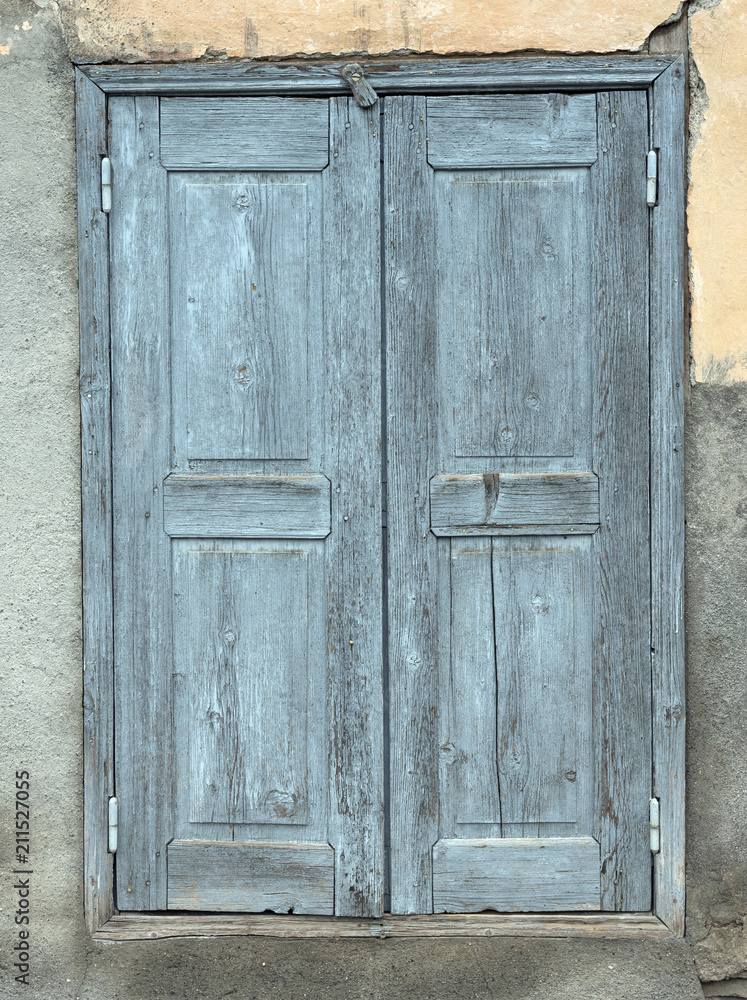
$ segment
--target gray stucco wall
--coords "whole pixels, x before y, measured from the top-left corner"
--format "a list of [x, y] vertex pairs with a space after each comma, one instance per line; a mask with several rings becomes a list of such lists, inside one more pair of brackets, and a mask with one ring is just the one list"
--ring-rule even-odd
[[687, 417], [688, 560], [687, 565], [688, 715], [688, 939], [647, 942], [538, 940], [293, 942], [254, 938], [113, 944], [92, 942], [85, 932], [82, 907], [82, 812], [78, 347], [73, 74], [53, 4], [42, 8], [24, 0], [0, 0], [0, 40], [12, 34], [15, 43], [0, 62], [0, 687], [0, 997], [23, 995], [13, 979], [14, 914], [12, 816], [14, 771], [30, 771], [32, 812], [31, 996], [62, 998], [201, 996], [415, 997], [608, 998], [693, 998], [702, 996], [693, 959], [706, 981], [747, 975], [745, 789], [747, 746], [743, 721], [747, 689], [747, 580], [747, 387], [695, 385]]

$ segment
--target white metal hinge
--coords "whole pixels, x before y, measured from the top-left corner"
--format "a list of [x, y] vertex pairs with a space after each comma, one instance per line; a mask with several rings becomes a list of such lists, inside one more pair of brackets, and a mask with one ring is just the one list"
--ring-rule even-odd
[[656, 150], [651, 150], [647, 155], [647, 206], [652, 207], [657, 204], [657, 163], [658, 159]]
[[650, 845], [651, 852], [656, 855], [660, 850], [660, 804], [658, 798], [651, 798], [649, 804]]
[[118, 801], [116, 797], [110, 797], [108, 804], [108, 849], [110, 853], [116, 853], [117, 849], [118, 819]]
[[104, 157], [101, 162], [101, 203], [102, 211], [106, 213], [110, 212], [112, 204], [112, 168], [110, 158]]

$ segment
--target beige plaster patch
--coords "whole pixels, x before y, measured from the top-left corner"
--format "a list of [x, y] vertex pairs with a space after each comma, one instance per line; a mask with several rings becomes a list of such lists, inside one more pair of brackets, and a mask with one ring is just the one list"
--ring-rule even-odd
[[59, 6], [74, 59], [131, 61], [197, 58], [205, 54], [222, 53], [229, 57], [274, 57], [355, 52], [373, 54], [404, 50], [445, 54], [461, 52], [495, 53], [531, 49], [574, 52], [639, 49], [653, 28], [678, 10], [678, 0], [578, 0], [570, 5], [566, 0], [373, 0], [367, 3], [356, 0], [60, 0]]
[[693, 374], [696, 381], [738, 382], [747, 380], [747, 166], [747, 4], [742, 0], [725, 0], [712, 11], [693, 14], [691, 40], [693, 56], [706, 86], [709, 104], [692, 159], [688, 217], [690, 245], [692, 250], [692, 282]]

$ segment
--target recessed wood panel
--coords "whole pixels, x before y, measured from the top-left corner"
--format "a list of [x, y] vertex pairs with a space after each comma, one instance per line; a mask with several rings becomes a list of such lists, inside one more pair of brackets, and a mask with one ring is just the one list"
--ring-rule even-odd
[[327, 165], [329, 144], [329, 115], [327, 101], [292, 98], [247, 98], [165, 97], [160, 103], [161, 163], [170, 170], [321, 170]]
[[277, 913], [312, 913], [331, 916], [334, 911], [334, 849], [328, 844], [242, 842], [221, 842], [176, 840], [168, 845], [168, 909], [201, 910], [219, 910], [230, 912], [271, 910]]
[[189, 695], [190, 822], [305, 824], [308, 818], [307, 725], [309, 618], [307, 577], [308, 553], [298, 549], [215, 550], [206, 548], [189, 551], [175, 580], [175, 592], [187, 600], [186, 639], [180, 646], [187, 661], [176, 668], [187, 675]]
[[582, 190], [586, 171], [563, 170], [437, 171], [434, 181], [438, 275], [438, 369], [441, 421], [449, 458], [531, 457], [561, 458], [577, 454], [581, 443], [574, 439], [575, 417], [586, 410], [589, 385], [583, 374], [589, 361], [581, 349], [587, 340], [588, 267], [585, 261], [586, 211]]
[[503, 539], [453, 538], [450, 543], [448, 595], [450, 603], [448, 646], [449, 664], [441, 685], [446, 732], [440, 747], [442, 778], [441, 829], [463, 836], [510, 837], [564, 836], [589, 833], [591, 818], [592, 775], [589, 737], [592, 693], [590, 595], [590, 539], [585, 536], [570, 540], [518, 538]]
[[172, 333], [174, 357], [173, 403], [179, 454], [185, 459], [306, 459], [310, 435], [309, 418], [310, 378], [320, 378], [317, 359], [323, 332], [323, 291], [316, 269], [321, 258], [321, 191], [319, 175], [257, 174], [205, 174], [171, 178], [174, 219], [172, 242]]
[[586, 536], [566, 541], [540, 538], [493, 539], [493, 588], [497, 685], [497, 771], [501, 794], [502, 835], [506, 837], [566, 833], [590, 833], [593, 786], [590, 751], [592, 691], [591, 539]]
[[594, 94], [506, 94], [478, 96], [430, 97], [427, 102], [428, 162], [435, 168], [454, 168], [465, 166], [473, 168], [589, 165], [595, 162], [597, 155], [596, 101]]

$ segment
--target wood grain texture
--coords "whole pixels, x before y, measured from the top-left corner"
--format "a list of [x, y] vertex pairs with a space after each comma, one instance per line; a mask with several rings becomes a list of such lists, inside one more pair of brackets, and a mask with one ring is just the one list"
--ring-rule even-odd
[[661, 849], [654, 859], [654, 912], [680, 937], [685, 931], [685, 724], [684, 539], [684, 390], [686, 383], [683, 344], [686, 325], [685, 218], [685, 104], [686, 90], [685, 59], [680, 58], [656, 81], [653, 97], [653, 145], [659, 149], [659, 203], [651, 212], [652, 255], [651, 288], [651, 510], [652, 578], [653, 765], [654, 795], [660, 799]]
[[108, 798], [114, 794], [113, 647], [111, 556], [112, 550], [111, 488], [111, 413], [108, 239], [108, 221], [100, 206], [100, 164], [107, 151], [106, 95], [85, 76], [76, 72], [76, 124], [79, 272], [81, 437], [83, 620], [84, 829], [86, 842], [84, 875], [86, 923], [92, 933], [111, 917], [113, 897], [113, 858], [108, 852]]
[[[175, 589], [187, 595], [186, 640], [187, 662], [180, 665], [189, 679], [190, 701], [187, 724], [189, 728], [189, 818], [192, 823], [274, 823], [302, 825], [308, 821], [308, 718], [309, 658], [309, 632], [308, 553], [291, 547], [260, 551], [192, 550], [186, 557], [184, 573], [174, 573]], [[321, 733], [311, 733], [312, 739], [319, 740]]]
[[305, 460], [320, 432], [312, 399], [321, 393], [318, 331], [323, 325], [323, 288], [317, 274], [321, 256], [322, 174], [287, 172], [213, 173], [170, 175], [171, 318], [174, 332], [172, 375], [177, 458], [184, 470], [191, 460]]
[[651, 712], [649, 520], [648, 223], [645, 196], [645, 158], [648, 147], [646, 94], [642, 91], [598, 94], [600, 158], [591, 170], [594, 213], [594, 243], [592, 261], [596, 321], [593, 471], [599, 476], [601, 531], [595, 538], [596, 565], [594, 621], [594, 705], [597, 791], [595, 836], [602, 850], [602, 909], [639, 910], [651, 908], [651, 859], [648, 840], [648, 803], [651, 787]]
[[173, 539], [173, 726], [175, 774], [173, 837], [186, 840], [289, 842], [327, 842], [329, 827], [329, 762], [326, 708], [327, 693], [325, 543], [321, 540]]
[[600, 898], [600, 846], [592, 837], [572, 838], [519, 838], [439, 840], [433, 848], [433, 891], [435, 912], [478, 912], [487, 908], [526, 911], [597, 910]]
[[335, 914], [345, 916], [376, 916], [382, 912], [384, 871], [382, 583], [381, 358], [380, 191], [380, 117], [377, 110], [361, 110], [351, 96], [330, 100], [330, 166], [324, 174], [325, 234], [325, 326], [328, 392], [333, 400], [326, 429], [325, 469], [333, 483], [332, 532], [327, 547], [329, 694], [328, 700], [331, 823], [329, 840], [335, 849]]
[[324, 914], [331, 915], [334, 910], [334, 852], [328, 844], [194, 841], [176, 840], [168, 845], [168, 908], [188, 910], [264, 911]]
[[489, 539], [452, 540], [447, 564], [449, 571], [450, 615], [441, 607], [439, 615], [448, 618], [450, 627], [449, 689], [441, 705], [441, 711], [449, 714], [451, 723], [448, 742], [441, 742], [442, 772], [447, 779], [440, 801], [440, 830], [443, 837], [450, 826], [455, 836], [501, 837], [501, 791], [496, 763], [498, 759], [496, 715], [497, 694], [496, 647], [494, 622], [491, 543]]
[[[592, 91], [604, 88], [645, 88], [667, 68], [673, 59], [665, 55], [549, 57], [545, 56], [492, 59], [382, 59], [361, 62], [369, 82], [380, 95], [427, 92], [444, 94], [493, 91], [569, 90]], [[85, 65], [78, 68], [107, 93], [179, 95], [239, 94], [347, 94], [348, 88], [340, 73], [345, 62], [281, 64], [244, 60], [217, 64], [184, 63], [137, 66], [112, 64], [106, 65]]]
[[113, 410], [113, 514], [116, 737], [117, 751], [116, 789], [119, 802], [119, 848], [117, 856], [117, 896], [119, 909], [164, 909], [166, 905], [166, 844], [171, 836], [171, 736], [167, 723], [171, 716], [171, 570], [170, 539], [163, 529], [160, 490], [171, 465], [170, 410], [164, 403], [169, 382], [168, 246], [166, 209], [167, 174], [158, 161], [158, 102], [157, 98], [111, 98], [110, 107], [114, 198], [110, 217]]
[[594, 533], [599, 525], [599, 487], [597, 477], [592, 473], [561, 473], [535, 474], [488, 473], [462, 475], [434, 476], [430, 484], [431, 530], [437, 535], [476, 534], [498, 534], [510, 529], [524, 533], [561, 534], [574, 533]]
[[596, 100], [593, 94], [556, 94], [521, 94], [486, 96], [429, 97], [427, 103], [427, 126], [428, 162], [435, 168], [445, 169], [466, 166], [476, 168], [590, 165], [597, 157]]
[[229, 99], [190, 97], [165, 98], [161, 102], [161, 162], [168, 170], [321, 170], [327, 165], [329, 149], [329, 121], [327, 101], [306, 99], [233, 97]]
[[574, 456], [578, 444], [575, 425], [585, 385], [577, 373], [583, 362], [578, 343], [584, 338], [586, 310], [578, 291], [584, 285], [577, 237], [586, 230], [580, 186], [586, 171], [575, 169], [477, 170], [465, 149], [459, 170], [438, 170], [434, 175], [438, 273], [431, 278], [438, 297], [438, 385], [441, 435], [441, 470], [462, 473], [461, 458], [481, 459], [474, 471], [484, 471], [489, 458], [544, 459], [536, 471], [551, 469], [546, 459]]
[[576, 539], [530, 538], [494, 539], [492, 553], [492, 594], [494, 602], [496, 677], [497, 772], [501, 795], [502, 837], [585, 836], [592, 828], [593, 775], [590, 752], [592, 679], [590, 538]]
[[151, 915], [115, 913], [94, 936], [96, 940], [121, 941], [200, 936], [266, 936], [288, 938], [313, 938], [466, 937], [546, 937], [557, 938], [580, 937], [599, 939], [672, 939], [672, 934], [664, 924], [649, 913], [503, 914], [495, 913], [399, 916], [390, 915], [376, 920], [256, 914], [250, 916], [228, 915]]
[[391, 865], [392, 911], [396, 913], [426, 913], [431, 911], [431, 848], [438, 836], [438, 694], [437, 643], [438, 541], [429, 530], [428, 487], [438, 455], [435, 385], [435, 347], [436, 309], [432, 286], [435, 269], [433, 172], [426, 162], [425, 97], [404, 97], [385, 100], [384, 140], [387, 354], [387, 483], [390, 711]]
[[331, 483], [324, 475], [292, 476], [204, 476], [171, 474], [163, 482], [164, 529], [171, 537], [236, 538], [288, 537], [307, 538], [325, 538], [330, 532]]

